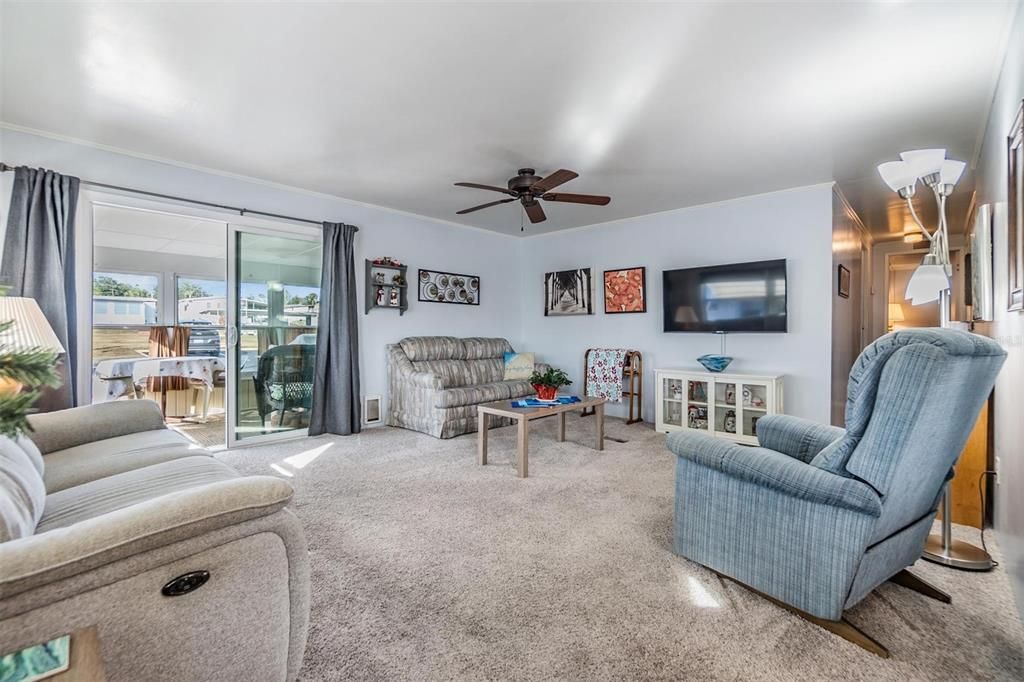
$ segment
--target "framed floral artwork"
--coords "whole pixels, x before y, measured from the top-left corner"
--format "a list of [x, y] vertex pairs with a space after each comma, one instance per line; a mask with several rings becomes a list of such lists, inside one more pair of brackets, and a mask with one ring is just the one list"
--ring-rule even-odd
[[646, 313], [646, 286], [645, 267], [628, 268], [604, 271], [604, 297], [606, 314], [635, 313]]

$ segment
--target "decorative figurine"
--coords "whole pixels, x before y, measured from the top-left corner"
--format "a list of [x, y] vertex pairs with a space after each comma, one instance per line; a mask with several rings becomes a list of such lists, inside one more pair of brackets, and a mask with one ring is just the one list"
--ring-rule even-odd
[[376, 304], [379, 306], [384, 306], [386, 298], [385, 297], [385, 291], [383, 287], [378, 287], [376, 293]]
[[731, 384], [727, 384], [725, 388], [725, 403], [731, 405], [735, 405], [735, 387]]
[[374, 275], [374, 283], [380, 285], [385, 284], [385, 274], [382, 272], [375, 272]]
[[735, 410], [730, 409], [726, 411], [724, 421], [724, 431], [727, 433], [736, 433], [736, 417]]
[[691, 428], [697, 428], [698, 415], [698, 411], [696, 407], [692, 406], [688, 410], [688, 426]]
[[400, 290], [397, 288], [391, 288], [390, 291], [389, 302], [391, 307], [399, 307], [400, 303]]

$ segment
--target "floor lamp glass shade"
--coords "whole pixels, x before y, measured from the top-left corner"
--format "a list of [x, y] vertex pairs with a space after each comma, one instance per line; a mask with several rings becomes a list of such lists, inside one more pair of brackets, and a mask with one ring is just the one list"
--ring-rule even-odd
[[916, 269], [908, 283], [905, 297], [911, 301], [912, 305], [920, 305], [938, 300], [941, 292], [950, 288], [950, 282], [943, 265], [924, 263]]
[[916, 183], [917, 177], [914, 173], [912, 167], [904, 161], [891, 161], [880, 164], [877, 168], [880, 175], [892, 191], [896, 192], [912, 186]]
[[64, 348], [35, 300], [31, 298], [0, 296], [0, 322], [14, 321], [13, 325], [0, 334], [0, 346], [13, 350], [41, 349], [60, 354], [65, 352]]
[[961, 177], [965, 169], [966, 163], [962, 161], [952, 160], [945, 160], [942, 165], [940, 173], [940, 184], [945, 185], [956, 185]]
[[901, 159], [911, 167], [914, 178], [923, 178], [927, 176], [940, 173], [945, 157], [946, 149], [924, 149], [922, 150], [907, 151], [900, 154]]

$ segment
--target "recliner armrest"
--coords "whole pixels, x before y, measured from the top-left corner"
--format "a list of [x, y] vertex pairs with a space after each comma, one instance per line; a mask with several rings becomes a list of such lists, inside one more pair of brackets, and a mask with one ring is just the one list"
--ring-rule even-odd
[[268, 476], [250, 476], [216, 482], [165, 495], [72, 524], [25, 538], [0, 544], [0, 602], [17, 593], [85, 572], [124, 558], [275, 512], [284, 507], [292, 497], [292, 487], [283, 480]]
[[808, 463], [823, 449], [845, 435], [845, 429], [787, 415], [767, 415], [757, 421], [757, 435], [760, 446], [789, 456]]
[[166, 428], [160, 408], [155, 401], [147, 400], [126, 400], [102, 403], [51, 412], [29, 415], [28, 420], [32, 430], [28, 435], [44, 455], [48, 453], [66, 449], [92, 442], [135, 433]]
[[668, 447], [681, 458], [722, 472], [730, 476], [756, 484], [796, 498], [847, 509], [878, 517], [881, 512], [881, 501], [877, 493], [869, 486], [858, 480], [845, 478], [802, 462], [790, 456], [761, 447], [747, 447], [706, 435], [681, 431], [669, 434]]

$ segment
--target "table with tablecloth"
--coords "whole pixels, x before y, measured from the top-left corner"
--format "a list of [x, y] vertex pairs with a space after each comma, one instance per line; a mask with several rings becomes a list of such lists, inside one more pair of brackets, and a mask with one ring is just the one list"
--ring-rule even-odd
[[[135, 396], [135, 385], [151, 377], [182, 377], [201, 384], [205, 393], [202, 415], [205, 420], [208, 409], [209, 397], [214, 387], [216, 371], [225, 371], [226, 367], [223, 358], [206, 356], [181, 356], [164, 358], [127, 358], [102, 360], [95, 366], [93, 389], [94, 401], [105, 401], [114, 400], [124, 395]], [[165, 391], [162, 391], [162, 399], [166, 398]]]

